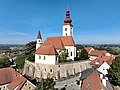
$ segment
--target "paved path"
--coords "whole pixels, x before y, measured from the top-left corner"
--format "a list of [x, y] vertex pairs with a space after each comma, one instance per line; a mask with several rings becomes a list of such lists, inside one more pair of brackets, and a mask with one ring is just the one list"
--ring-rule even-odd
[[66, 85], [65, 84], [68, 86], [72, 86], [70, 85], [77, 83], [75, 82], [78, 78], [79, 80], [79, 76], [77, 76], [63, 81], [56, 81], [55, 89], [56, 88], [60, 89], [62, 88]]

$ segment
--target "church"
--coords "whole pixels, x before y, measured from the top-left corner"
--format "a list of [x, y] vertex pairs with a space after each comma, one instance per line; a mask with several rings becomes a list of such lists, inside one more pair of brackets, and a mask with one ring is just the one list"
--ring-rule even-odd
[[[42, 37], [40, 31], [38, 31], [36, 47], [35, 56], [35, 63], [31, 62], [27, 60], [25, 60], [25, 63], [24, 70], [23, 74], [25, 74], [34, 78], [38, 81], [41, 81], [42, 78], [45, 79], [49, 77], [55, 79], [53, 80], [58, 80], [63, 78], [67, 78], [74, 75], [79, 74], [79, 73], [87, 68], [91, 67], [89, 63], [90, 62], [89, 60], [81, 61], [74, 61], [74, 59], [76, 56], [76, 50], [75, 43], [73, 37], [73, 29], [72, 20], [70, 18], [70, 12], [67, 8], [66, 13], [66, 17], [64, 21], [64, 23], [62, 27], [62, 36], [48, 37], [47, 38], [44, 42], [43, 44], [42, 39]], [[71, 60], [75, 62], [59, 63], [60, 54], [61, 55], [63, 53], [67, 53], [68, 55], [67, 60]]]
[[64, 23], [62, 29], [62, 36], [48, 37], [47, 38], [44, 42], [43, 44], [42, 42], [42, 38], [40, 32], [40, 30], [38, 33], [36, 46], [35, 59], [35, 63], [50, 64], [55, 64], [59, 63], [58, 59], [60, 58], [60, 54], [63, 52], [69, 53], [68, 54], [67, 60], [74, 60], [74, 59], [76, 56], [76, 50], [75, 43], [73, 37], [73, 25], [71, 23], [72, 21], [70, 17], [70, 12], [67, 8], [66, 13], [66, 17], [64, 21]]

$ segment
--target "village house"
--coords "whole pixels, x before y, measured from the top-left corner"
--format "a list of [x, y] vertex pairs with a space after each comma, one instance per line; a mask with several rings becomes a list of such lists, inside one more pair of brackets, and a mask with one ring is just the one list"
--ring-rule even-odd
[[7, 68], [1, 68], [0, 71], [0, 90], [35, 90], [36, 86], [29, 81], [21, 75], [19, 75], [21, 74], [16, 71], [14, 71], [16, 70], [10, 67]]
[[89, 75], [82, 81], [82, 86], [81, 90], [113, 90], [112, 86], [109, 82], [107, 77], [103, 77], [105, 76], [102, 74], [101, 74], [95, 70], [96, 71], [94, 71]]
[[102, 55], [107, 56], [111, 56], [111, 54], [105, 50], [97, 50], [91, 47], [85, 47], [84, 49], [88, 52], [88, 56], [90, 60], [94, 60], [95, 59], [99, 56], [104, 56]]

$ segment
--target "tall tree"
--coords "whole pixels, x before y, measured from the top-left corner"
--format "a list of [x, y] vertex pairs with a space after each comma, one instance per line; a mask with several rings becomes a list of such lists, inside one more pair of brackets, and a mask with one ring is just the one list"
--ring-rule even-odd
[[115, 85], [119, 85], [120, 87], [120, 56], [118, 57], [116, 57], [116, 58], [113, 62], [110, 69], [108, 70], [109, 74], [108, 75], [111, 79], [111, 83]]

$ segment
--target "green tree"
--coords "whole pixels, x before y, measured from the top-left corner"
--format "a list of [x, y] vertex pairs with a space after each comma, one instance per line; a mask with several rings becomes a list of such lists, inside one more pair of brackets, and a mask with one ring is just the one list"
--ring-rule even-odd
[[41, 83], [38, 83], [36, 90], [58, 90], [54, 88], [55, 83], [53, 79], [49, 78], [45, 79], [42, 79]]
[[67, 62], [69, 60], [66, 60], [68, 56], [68, 53], [66, 52], [61, 52], [59, 59], [59, 62]]
[[113, 62], [110, 69], [108, 71], [108, 75], [111, 79], [111, 83], [114, 85], [119, 85], [120, 87], [120, 57], [116, 57], [116, 58]]
[[75, 59], [75, 61], [84, 60], [88, 59], [88, 55], [87, 51], [83, 48], [83, 50], [82, 48], [80, 53], [78, 53], [78, 57], [75, 57], [74, 61]]
[[34, 54], [36, 50], [36, 41], [32, 41], [28, 43], [25, 45], [25, 58], [30, 61], [34, 62], [35, 60], [35, 55]]
[[22, 54], [20, 55], [14, 60], [16, 64], [18, 69], [23, 69], [24, 67], [25, 60], [25, 56], [26, 55]]
[[1, 58], [0, 61], [0, 68], [3, 68], [11, 66], [10, 65], [9, 58], [7, 57], [3, 57], [5, 58]]

